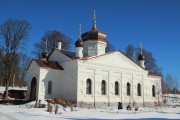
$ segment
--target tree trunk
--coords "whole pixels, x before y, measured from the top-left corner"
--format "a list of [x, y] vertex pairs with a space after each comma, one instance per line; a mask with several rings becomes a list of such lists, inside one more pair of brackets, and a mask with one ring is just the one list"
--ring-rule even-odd
[[8, 99], [8, 91], [9, 87], [9, 83], [6, 79], [5, 91], [5, 99]]

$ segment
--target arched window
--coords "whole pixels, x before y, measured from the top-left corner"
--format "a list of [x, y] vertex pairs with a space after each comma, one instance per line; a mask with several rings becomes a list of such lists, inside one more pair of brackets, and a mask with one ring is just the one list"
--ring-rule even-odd
[[130, 96], [131, 90], [131, 85], [128, 81], [127, 86], [127, 96]]
[[119, 84], [116, 80], [115, 85], [115, 95], [119, 95]]
[[48, 94], [52, 94], [52, 81], [48, 81]]
[[106, 83], [104, 79], [101, 84], [101, 93], [102, 95], [106, 95]]
[[86, 84], [86, 94], [91, 94], [91, 90], [92, 84], [90, 79], [87, 79]]
[[141, 85], [142, 84], [138, 83], [137, 88], [137, 96], [141, 96]]
[[155, 86], [153, 84], [152, 89], [152, 96], [155, 97]]

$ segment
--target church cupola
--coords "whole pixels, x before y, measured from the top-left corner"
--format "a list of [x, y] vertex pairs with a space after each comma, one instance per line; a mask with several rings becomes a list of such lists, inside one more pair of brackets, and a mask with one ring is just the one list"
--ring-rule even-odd
[[44, 52], [41, 54], [43, 59], [47, 59], [49, 55], [47, 51], [47, 40], [46, 38], [45, 47], [45, 52]]
[[138, 59], [139, 61], [144, 60], [144, 56], [141, 52], [138, 57]]
[[94, 12], [94, 17], [93, 26], [91, 30], [83, 34], [82, 33], [82, 38], [84, 42], [89, 40], [100, 41], [106, 42], [106, 34], [97, 30], [96, 23], [96, 19], [95, 10]]
[[79, 35], [78, 39], [75, 43], [76, 49], [76, 57], [82, 58], [83, 56], [83, 52], [82, 54], [83, 48], [83, 41], [81, 39], [81, 25], [80, 23], [79, 30]]
[[107, 45], [106, 40], [106, 34], [97, 30], [96, 23], [96, 14], [94, 10], [94, 15], [93, 26], [91, 30], [83, 34], [82, 35], [82, 39], [84, 43], [84, 47], [83, 45], [84, 50], [85, 51], [83, 51], [85, 55], [92, 56], [96, 56], [100, 55], [105, 54], [105, 49]]
[[43, 52], [42, 54], [42, 58], [45, 59], [47, 59], [49, 55], [48, 56], [48, 52]]
[[138, 57], [138, 61], [139, 61], [141, 67], [145, 68], [145, 64], [143, 63], [145, 63], [144, 56], [142, 52], [142, 44], [140, 43], [141, 52], [140, 53]]

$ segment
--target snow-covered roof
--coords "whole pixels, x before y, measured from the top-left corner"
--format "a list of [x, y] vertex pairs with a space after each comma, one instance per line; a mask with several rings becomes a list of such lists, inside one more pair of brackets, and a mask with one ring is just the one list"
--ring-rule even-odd
[[68, 50], [65, 50], [61, 49], [60, 52], [65, 55], [72, 59], [76, 57], [76, 53]]
[[[21, 87], [23, 88], [17, 87], [9, 87], [9, 90], [27, 90], [27, 87]], [[5, 87], [4, 86], [0, 86], [0, 93], [4, 93], [5, 89]]]
[[180, 94], [163, 94], [163, 97], [167, 97], [176, 98], [180, 98]]

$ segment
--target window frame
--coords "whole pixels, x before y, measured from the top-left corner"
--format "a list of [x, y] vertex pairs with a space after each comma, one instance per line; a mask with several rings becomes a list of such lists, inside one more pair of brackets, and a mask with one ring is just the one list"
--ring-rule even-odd
[[130, 82], [127, 82], [127, 86], [125, 87], [127, 87], [126, 92], [127, 92], [127, 96], [131, 96], [131, 86]]
[[142, 94], [141, 89], [141, 84], [139, 82], [137, 85], [137, 96], [142, 96], [142, 95], [141, 92]]
[[86, 94], [92, 94], [92, 80], [88, 78], [86, 81]]
[[50, 79], [48, 82], [48, 94], [52, 94], [52, 81]]
[[106, 95], [106, 81], [104, 80], [102, 80], [101, 85], [101, 95]]
[[115, 95], [119, 95], [119, 82], [117, 80], [115, 83], [115, 88], [114, 86], [115, 90]]
[[156, 97], [155, 92], [155, 85], [152, 85], [152, 97]]

